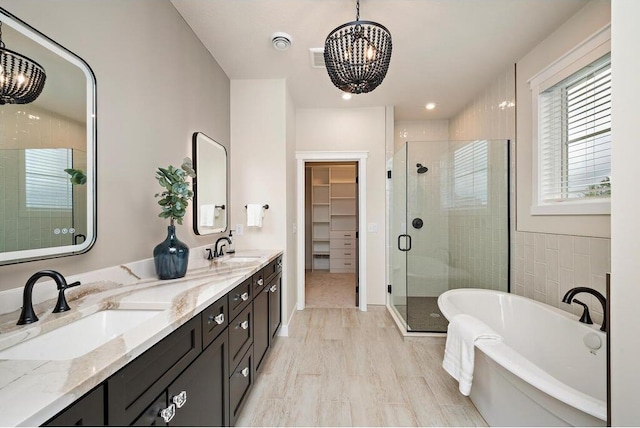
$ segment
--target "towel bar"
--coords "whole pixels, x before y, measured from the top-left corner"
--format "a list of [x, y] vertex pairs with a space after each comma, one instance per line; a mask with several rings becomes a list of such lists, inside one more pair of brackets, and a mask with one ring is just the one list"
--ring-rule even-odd
[[[269, 205], [268, 204], [264, 204], [266, 205], [263, 205], [263, 208], [266, 209], [264, 210], [269, 209]], [[245, 205], [245, 208], [247, 208], [247, 205]]]
[[215, 208], [219, 208], [223, 210], [227, 209], [225, 208], [227, 207], [223, 204], [224, 205], [215, 205]]

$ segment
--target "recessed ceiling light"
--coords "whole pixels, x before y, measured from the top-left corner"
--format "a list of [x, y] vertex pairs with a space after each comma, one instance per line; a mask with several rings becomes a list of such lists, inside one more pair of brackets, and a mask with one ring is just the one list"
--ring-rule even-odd
[[352, 98], [352, 94], [351, 93], [343, 92], [342, 97], [345, 100], [350, 100]]
[[432, 102], [425, 104], [425, 108], [428, 110], [432, 110], [435, 109], [436, 105], [436, 104]]

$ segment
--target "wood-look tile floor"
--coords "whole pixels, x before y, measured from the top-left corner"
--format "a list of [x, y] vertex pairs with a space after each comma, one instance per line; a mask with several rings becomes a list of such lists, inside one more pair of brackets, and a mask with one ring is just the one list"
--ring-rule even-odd
[[241, 426], [487, 426], [469, 399], [458, 392], [457, 384], [441, 367], [445, 338], [435, 337], [402, 338], [385, 307], [369, 306], [369, 311], [361, 312], [354, 308], [308, 308], [295, 314], [289, 329], [289, 336], [277, 338], [236, 425]]

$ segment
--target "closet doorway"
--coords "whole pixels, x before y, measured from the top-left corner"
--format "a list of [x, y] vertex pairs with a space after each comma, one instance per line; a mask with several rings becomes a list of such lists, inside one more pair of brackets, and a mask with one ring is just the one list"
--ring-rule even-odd
[[359, 302], [357, 277], [358, 265], [358, 170], [356, 162], [306, 162], [305, 168], [305, 307], [322, 307], [341, 308], [358, 306]]
[[[355, 276], [357, 283], [353, 285], [358, 287], [358, 310], [367, 311], [367, 234], [363, 232], [367, 227], [367, 160], [369, 153], [365, 151], [357, 152], [338, 152], [300, 151], [296, 154], [296, 223], [293, 230], [296, 235], [296, 293], [297, 309], [301, 311], [306, 307], [306, 288], [305, 284], [307, 239], [306, 216], [308, 210], [305, 203], [306, 187], [305, 173], [307, 164], [312, 164], [321, 162], [328, 163], [355, 163], [357, 172], [358, 180], [356, 184], [356, 195], [357, 217], [356, 221], [358, 234], [357, 242], [359, 251], [356, 256], [356, 271]], [[329, 271], [324, 273], [331, 274], [331, 265]], [[356, 307], [355, 298], [352, 307]], [[308, 235], [311, 236], [311, 229]]]

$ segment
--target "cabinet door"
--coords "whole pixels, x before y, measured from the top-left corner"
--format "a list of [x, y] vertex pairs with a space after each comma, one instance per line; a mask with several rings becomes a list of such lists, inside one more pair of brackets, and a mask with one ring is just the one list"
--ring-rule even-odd
[[281, 323], [281, 289], [282, 275], [278, 274], [271, 282], [269, 288], [269, 327], [270, 341], [274, 340]]
[[259, 372], [269, 347], [270, 330], [269, 325], [269, 305], [270, 289], [267, 285], [259, 294], [257, 294], [253, 302], [254, 316], [254, 354], [256, 371]]
[[229, 379], [230, 409], [231, 426], [235, 426], [237, 419], [255, 380], [253, 358], [253, 349], [250, 348], [240, 361], [238, 365], [230, 375]]
[[70, 406], [65, 409], [53, 418], [43, 425], [45, 426], [105, 426], [104, 397], [104, 388], [101, 384], [100, 386], [88, 393]]
[[168, 403], [175, 405], [175, 415], [168, 426], [223, 426], [228, 424], [228, 395], [227, 332], [225, 331], [209, 346], [201, 354], [168, 388]]

